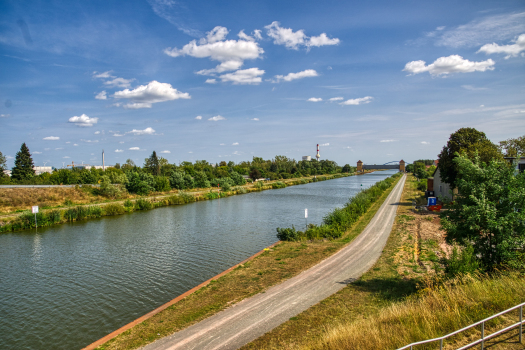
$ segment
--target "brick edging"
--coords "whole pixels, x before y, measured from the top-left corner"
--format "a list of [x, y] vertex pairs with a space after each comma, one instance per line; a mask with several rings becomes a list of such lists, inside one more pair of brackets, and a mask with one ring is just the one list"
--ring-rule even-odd
[[278, 245], [282, 241], [278, 241], [248, 258], [213, 277], [177, 297], [133, 321], [125, 325], [100, 339], [83, 348], [82, 350], [92, 350], [114, 338], [138, 324], [157, 314], [205, 286], [209, 284], [213, 280], [215, 280], [225, 275], [237, 267], [253, 259], [261, 254], [268, 249]]

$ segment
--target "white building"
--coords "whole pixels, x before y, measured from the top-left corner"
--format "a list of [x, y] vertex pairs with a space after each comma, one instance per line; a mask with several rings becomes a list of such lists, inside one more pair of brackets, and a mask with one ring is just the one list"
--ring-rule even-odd
[[50, 173], [51, 175], [52, 171], [53, 171], [51, 166], [47, 167], [48, 166], [34, 166], [33, 169], [35, 171], [35, 175], [39, 175], [45, 173]]
[[303, 156], [302, 159], [303, 160], [307, 161], [311, 161], [311, 156]]

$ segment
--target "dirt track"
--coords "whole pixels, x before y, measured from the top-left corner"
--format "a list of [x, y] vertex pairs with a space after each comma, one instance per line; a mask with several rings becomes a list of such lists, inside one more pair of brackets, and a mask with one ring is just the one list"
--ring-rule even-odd
[[347, 284], [359, 277], [371, 267], [379, 257], [391, 231], [397, 208], [406, 178], [405, 175], [395, 187], [364, 231], [351, 243], [337, 253], [315, 266], [288, 280], [261, 293], [243, 301], [197, 324], [146, 346], [141, 349], [148, 350], [201, 349], [237, 349], [253, 340], [343, 288]]

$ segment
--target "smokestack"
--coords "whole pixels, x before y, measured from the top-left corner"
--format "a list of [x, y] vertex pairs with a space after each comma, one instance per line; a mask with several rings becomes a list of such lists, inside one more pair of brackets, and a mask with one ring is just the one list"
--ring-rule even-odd
[[319, 144], [317, 144], [317, 151], [316, 158], [318, 162], [320, 158], [319, 149]]
[[102, 152], [102, 161], [103, 171], [105, 171], [105, 164], [104, 153], [104, 149]]

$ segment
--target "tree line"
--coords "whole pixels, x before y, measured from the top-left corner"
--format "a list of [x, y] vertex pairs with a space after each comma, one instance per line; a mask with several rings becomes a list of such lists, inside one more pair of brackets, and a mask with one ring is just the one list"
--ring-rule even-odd
[[68, 169], [54, 169], [52, 173], [35, 174], [33, 161], [28, 146], [24, 142], [16, 156], [11, 178], [5, 176], [5, 158], [0, 151], [0, 166], [2, 170], [0, 182], [4, 184], [60, 184], [67, 185], [100, 184], [100, 193], [112, 197], [118, 197], [124, 190], [128, 192], [143, 195], [153, 192], [162, 192], [174, 189], [183, 190], [197, 188], [219, 187], [224, 190], [228, 190], [233, 186], [243, 185], [248, 181], [255, 181], [260, 178], [274, 180], [296, 178], [312, 175], [329, 174], [356, 171], [347, 164], [341, 168], [336, 162], [328, 160], [314, 161], [297, 161], [284, 156], [277, 156], [269, 161], [259, 157], [253, 157], [252, 161], [243, 161], [238, 163], [222, 161], [214, 165], [204, 160], [198, 160], [193, 163], [185, 161], [177, 165], [169, 163], [165, 158], [159, 157], [154, 150], [149, 157], [145, 159], [142, 167], [136, 164], [130, 158], [123, 164], [117, 164], [104, 170], [100, 169], [79, 167]]

